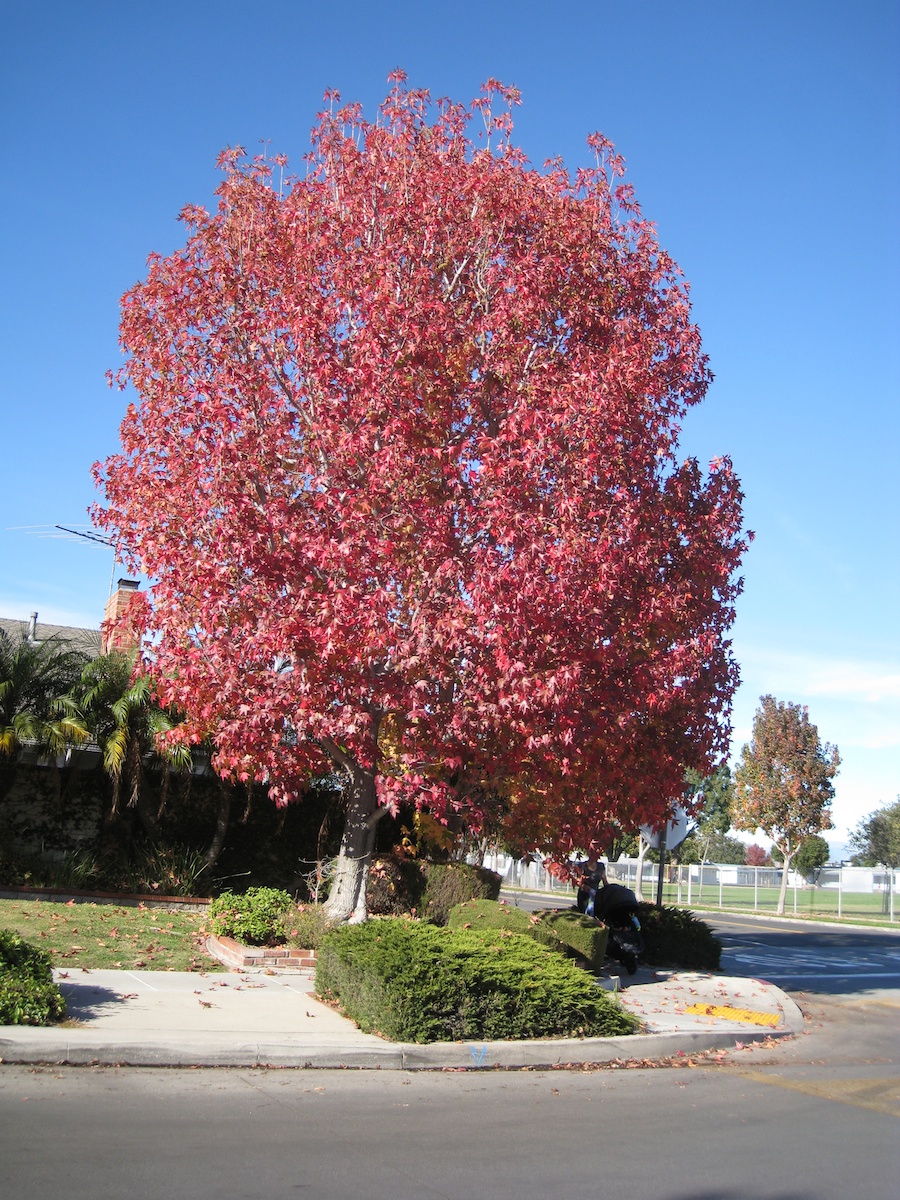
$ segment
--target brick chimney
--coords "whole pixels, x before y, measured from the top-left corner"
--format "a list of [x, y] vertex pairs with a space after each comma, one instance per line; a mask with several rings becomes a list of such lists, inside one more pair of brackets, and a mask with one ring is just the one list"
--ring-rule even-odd
[[115, 649], [126, 652], [136, 648], [137, 642], [130, 634], [116, 631], [116, 625], [126, 611], [132, 598], [138, 590], [139, 585], [137, 581], [121, 578], [117, 582], [117, 590], [109, 598], [105, 607], [102, 629], [102, 652], [106, 654]]

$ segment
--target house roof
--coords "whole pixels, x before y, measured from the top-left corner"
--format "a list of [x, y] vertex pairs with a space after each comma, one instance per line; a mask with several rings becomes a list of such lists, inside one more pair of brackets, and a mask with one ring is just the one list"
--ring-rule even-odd
[[13, 639], [29, 640], [40, 643], [54, 639], [66, 642], [74, 649], [86, 654], [92, 658], [101, 655], [101, 637], [99, 629], [92, 629], [39, 622], [34, 613], [29, 620], [4, 618], [0, 617], [0, 628]]

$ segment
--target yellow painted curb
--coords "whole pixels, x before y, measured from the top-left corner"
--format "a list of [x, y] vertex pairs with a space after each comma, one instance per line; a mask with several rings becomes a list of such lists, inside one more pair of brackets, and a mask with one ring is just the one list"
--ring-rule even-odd
[[685, 1009], [688, 1014], [706, 1015], [726, 1019], [742, 1021], [763, 1026], [776, 1027], [780, 1020], [780, 1014], [757, 1012], [745, 1009], [740, 1009], [729, 1006], [696, 1003]]

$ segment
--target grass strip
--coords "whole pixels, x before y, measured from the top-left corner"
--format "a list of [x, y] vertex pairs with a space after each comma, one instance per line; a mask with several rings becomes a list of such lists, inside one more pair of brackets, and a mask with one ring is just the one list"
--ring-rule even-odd
[[104, 904], [60, 902], [45, 900], [0, 900], [0, 928], [16, 932], [48, 954], [54, 967], [69, 968], [178, 971], [218, 971], [224, 968], [205, 953], [206, 914]]

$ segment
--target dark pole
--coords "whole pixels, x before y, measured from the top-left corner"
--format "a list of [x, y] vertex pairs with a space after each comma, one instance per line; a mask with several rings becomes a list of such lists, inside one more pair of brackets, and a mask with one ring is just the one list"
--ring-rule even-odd
[[659, 843], [659, 869], [657, 885], [657, 894], [656, 903], [657, 907], [661, 908], [663, 903], [663, 890], [664, 874], [666, 862], [666, 848], [668, 824], [668, 819], [666, 819], [663, 824], [660, 834]]

